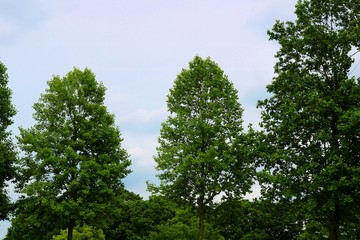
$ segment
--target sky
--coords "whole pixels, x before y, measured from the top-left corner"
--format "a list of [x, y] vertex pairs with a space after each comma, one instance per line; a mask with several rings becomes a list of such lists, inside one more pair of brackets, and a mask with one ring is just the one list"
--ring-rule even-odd
[[[161, 123], [167, 119], [166, 103], [167, 95], [176, 77], [197, 54], [204, 58], [209, 57], [219, 65], [238, 90], [239, 100], [244, 108], [244, 128], [250, 123], [256, 126], [260, 120], [260, 111], [256, 108], [257, 100], [267, 98], [266, 86], [274, 78], [273, 67], [276, 60], [274, 56], [278, 48], [276, 42], [269, 41], [266, 33], [278, 19], [282, 21], [293, 20], [296, 0], [224, 0], [130, 0], [66, 0], [58, 1], [36, 0], [0, 0], [0, 61], [8, 67], [9, 85], [13, 92], [13, 103], [18, 111], [11, 129], [15, 137], [18, 133], [18, 127], [29, 128], [35, 123], [32, 117], [34, 104], [47, 87], [47, 82], [55, 75], [63, 76], [75, 67], [82, 69], [88, 67], [107, 88], [105, 103], [109, 111], [115, 115], [116, 124], [120, 129], [124, 138], [123, 145], [131, 156], [133, 172], [124, 180], [127, 189], [147, 198], [149, 194], [146, 190], [146, 180], [156, 182], [153, 156], [156, 155], [156, 149]], [[5, 235], [9, 222], [0, 222], [0, 239]], [[258, 194], [255, 186], [253, 196]], [[14, 196], [10, 188], [9, 195]]]

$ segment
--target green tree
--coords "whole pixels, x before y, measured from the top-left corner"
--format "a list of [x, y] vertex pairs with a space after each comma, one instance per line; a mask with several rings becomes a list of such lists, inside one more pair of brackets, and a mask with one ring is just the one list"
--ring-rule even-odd
[[7, 181], [11, 180], [15, 175], [15, 171], [13, 165], [16, 159], [16, 156], [12, 141], [10, 137], [10, 131], [8, 131], [8, 127], [13, 123], [12, 117], [15, 115], [16, 111], [11, 102], [11, 96], [12, 92], [8, 86], [8, 78], [7, 69], [5, 65], [0, 61], [0, 221], [6, 219], [8, 215], [9, 210], [10, 202], [6, 189], [7, 185]]
[[262, 143], [262, 162], [263, 170], [260, 176], [264, 193], [277, 201], [283, 198], [290, 198], [295, 201], [307, 222], [317, 221], [327, 229], [328, 239], [335, 240], [340, 238], [341, 226], [350, 220], [351, 213], [359, 211], [360, 175], [360, 93], [359, 78], [351, 77], [354, 54], [360, 48], [360, 8], [359, 1], [347, 0], [302, 0], [297, 3], [295, 11], [297, 18], [294, 22], [276, 22], [269, 34], [271, 40], [275, 40], [280, 44], [275, 69], [276, 76], [267, 89], [273, 96], [258, 103], [262, 110], [262, 124], [265, 136]]
[[[58, 215], [58, 224], [68, 229], [68, 239], [72, 240], [72, 232], [77, 223], [84, 223], [101, 229], [106, 223], [109, 213], [112, 209], [112, 203], [123, 189], [122, 179], [130, 172], [127, 168], [130, 164], [127, 153], [121, 146], [122, 140], [120, 131], [115, 125], [113, 115], [108, 112], [104, 104], [105, 88], [102, 84], [97, 82], [94, 75], [89, 69], [81, 70], [75, 68], [64, 77], [54, 76], [48, 83], [48, 89], [34, 105], [35, 112], [34, 117], [36, 124], [28, 129], [20, 128], [19, 144], [25, 156], [19, 160], [20, 172], [17, 187], [24, 199], [33, 199], [32, 204], [40, 204], [52, 214]], [[39, 215], [33, 215], [33, 220], [41, 224], [46, 218]]]
[[252, 181], [252, 169], [248, 162], [245, 139], [242, 132], [242, 116], [243, 110], [238, 102], [237, 91], [219, 66], [209, 58], [205, 59], [197, 56], [189, 64], [189, 69], [183, 69], [176, 79], [168, 96], [167, 105], [170, 114], [167, 120], [162, 125], [159, 140], [158, 154], [155, 158], [160, 182], [159, 190], [162, 194], [178, 201], [184, 201], [197, 205], [199, 220], [199, 234], [198, 239], [203, 239], [205, 214], [206, 206], [214, 201], [215, 197], [221, 193], [238, 196], [249, 191]]

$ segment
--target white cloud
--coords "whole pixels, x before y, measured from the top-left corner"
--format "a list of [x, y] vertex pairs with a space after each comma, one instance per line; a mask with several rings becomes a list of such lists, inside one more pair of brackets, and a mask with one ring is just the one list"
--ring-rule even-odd
[[131, 161], [132, 159], [132, 165], [131, 167], [135, 173], [137, 171], [143, 171], [141, 170], [152, 168], [153, 170], [155, 166], [155, 162], [152, 157], [153, 150], [145, 149], [145, 147], [135, 146], [136, 147], [127, 148], [127, 151], [130, 155]]
[[153, 110], [141, 109], [137, 109], [131, 112], [126, 115], [119, 118], [120, 122], [127, 122], [131, 123], [140, 124], [152, 122], [159, 122], [159, 123], [165, 120], [167, 115], [167, 112], [166, 107], [161, 107], [163, 108]]
[[141, 157], [143, 156], [145, 151], [140, 147], [134, 147], [127, 149], [127, 152], [133, 157]]
[[18, 27], [17, 26], [14, 22], [6, 18], [2, 17], [0, 17], [0, 36], [1, 38], [5, 38], [10, 36], [12, 35], [16, 32]]
[[152, 135], [148, 134], [140, 134], [129, 131], [124, 131], [123, 134], [124, 141], [123, 146], [131, 156], [132, 164], [131, 168], [135, 171], [138, 169], [140, 171], [147, 170], [150, 168], [154, 168], [155, 163], [154, 162], [153, 157], [156, 153], [157, 139], [158, 135], [157, 133]]
[[261, 188], [258, 182], [257, 182], [252, 186], [251, 190], [253, 191], [250, 193], [246, 194], [244, 198], [250, 200], [254, 200], [255, 198], [259, 198], [261, 195], [261, 191], [260, 193]]

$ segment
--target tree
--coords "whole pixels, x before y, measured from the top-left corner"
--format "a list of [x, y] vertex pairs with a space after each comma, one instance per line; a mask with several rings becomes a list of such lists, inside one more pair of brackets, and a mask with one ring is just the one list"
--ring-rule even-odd
[[8, 215], [10, 202], [6, 189], [7, 185], [7, 181], [11, 180], [15, 175], [15, 171], [13, 165], [16, 159], [16, 155], [12, 141], [10, 138], [10, 131], [8, 131], [8, 127], [13, 123], [12, 117], [15, 115], [16, 111], [11, 102], [11, 96], [12, 92], [8, 86], [8, 78], [7, 69], [4, 64], [0, 61], [0, 221], [6, 219]]
[[167, 106], [170, 114], [167, 120], [162, 125], [159, 140], [158, 154], [155, 158], [160, 182], [159, 191], [169, 198], [197, 205], [199, 221], [198, 239], [203, 239], [205, 214], [205, 207], [214, 201], [214, 198], [220, 194], [239, 196], [249, 191], [252, 181], [252, 169], [248, 161], [246, 148], [245, 138], [242, 132], [242, 116], [243, 110], [238, 102], [237, 91], [217, 64], [209, 58], [205, 59], [197, 56], [189, 64], [189, 69], [183, 69], [176, 79], [167, 99]]
[[359, 78], [351, 77], [355, 51], [359, 51], [360, 43], [360, 6], [358, 1], [346, 0], [300, 0], [296, 6], [296, 22], [276, 22], [269, 34], [271, 40], [276, 40], [281, 46], [276, 56], [278, 60], [275, 66], [276, 77], [267, 89], [273, 96], [258, 103], [262, 110], [262, 125], [265, 136], [262, 143], [262, 171], [260, 179], [263, 185], [263, 193], [277, 201], [283, 198], [289, 198], [298, 203], [299, 209], [308, 223], [315, 221], [327, 229], [328, 239], [335, 240], [339, 239], [341, 234], [341, 226], [350, 220], [351, 213], [359, 210], [360, 176], [360, 93]]
[[[113, 202], [123, 189], [122, 179], [130, 172], [127, 168], [130, 164], [127, 153], [121, 146], [122, 138], [119, 130], [114, 123], [114, 116], [108, 112], [104, 104], [105, 88], [102, 83], [97, 82], [93, 73], [89, 69], [81, 70], [75, 68], [64, 77], [54, 76], [49, 82], [46, 91], [34, 105], [35, 112], [34, 117], [36, 124], [28, 129], [20, 128], [19, 144], [25, 156], [19, 160], [20, 172], [17, 184], [18, 191], [22, 194], [24, 199], [33, 199], [32, 204], [41, 204], [44, 209], [49, 209], [49, 215], [54, 214], [58, 216], [57, 222], [60, 226], [64, 225], [68, 230], [68, 239], [72, 239], [73, 229], [77, 223], [84, 223], [101, 229], [106, 223]], [[38, 223], [42, 222], [42, 215], [33, 216]]]

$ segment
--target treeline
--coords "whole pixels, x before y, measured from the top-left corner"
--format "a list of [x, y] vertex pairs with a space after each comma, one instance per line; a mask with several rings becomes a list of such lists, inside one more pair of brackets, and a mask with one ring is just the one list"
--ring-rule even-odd
[[[155, 160], [159, 184], [148, 183], [148, 189], [152, 194], [147, 201], [126, 190], [122, 181], [130, 172], [130, 157], [122, 146], [121, 132], [104, 104], [106, 86], [98, 82], [90, 69], [79, 70], [75, 68], [63, 77], [55, 76], [48, 82], [48, 87], [34, 106], [34, 126], [27, 129], [21, 128], [16, 148], [8, 130], [16, 111], [12, 104], [5, 64], [0, 65], [0, 219], [11, 219], [11, 225], [5, 239], [55, 239], [246, 239], [325, 239], [334, 240], [360, 239], [360, 80], [353, 75], [358, 64], [353, 64], [360, 49], [360, 2], [350, 0], [298, 0], [295, 12], [297, 19], [292, 22], [277, 21], [268, 35], [281, 46], [276, 55], [275, 77], [267, 87], [270, 97], [257, 102], [262, 111], [261, 130], [255, 130], [250, 126], [244, 130], [242, 118], [243, 109], [238, 100], [237, 91], [219, 66], [209, 58], [196, 57], [179, 73], [168, 95], [167, 104], [169, 115], [166, 121], [162, 123]], [[251, 202], [243, 198], [256, 180], [261, 185], [261, 196]], [[16, 203], [11, 202], [5, 189], [11, 180], [20, 196]]]

